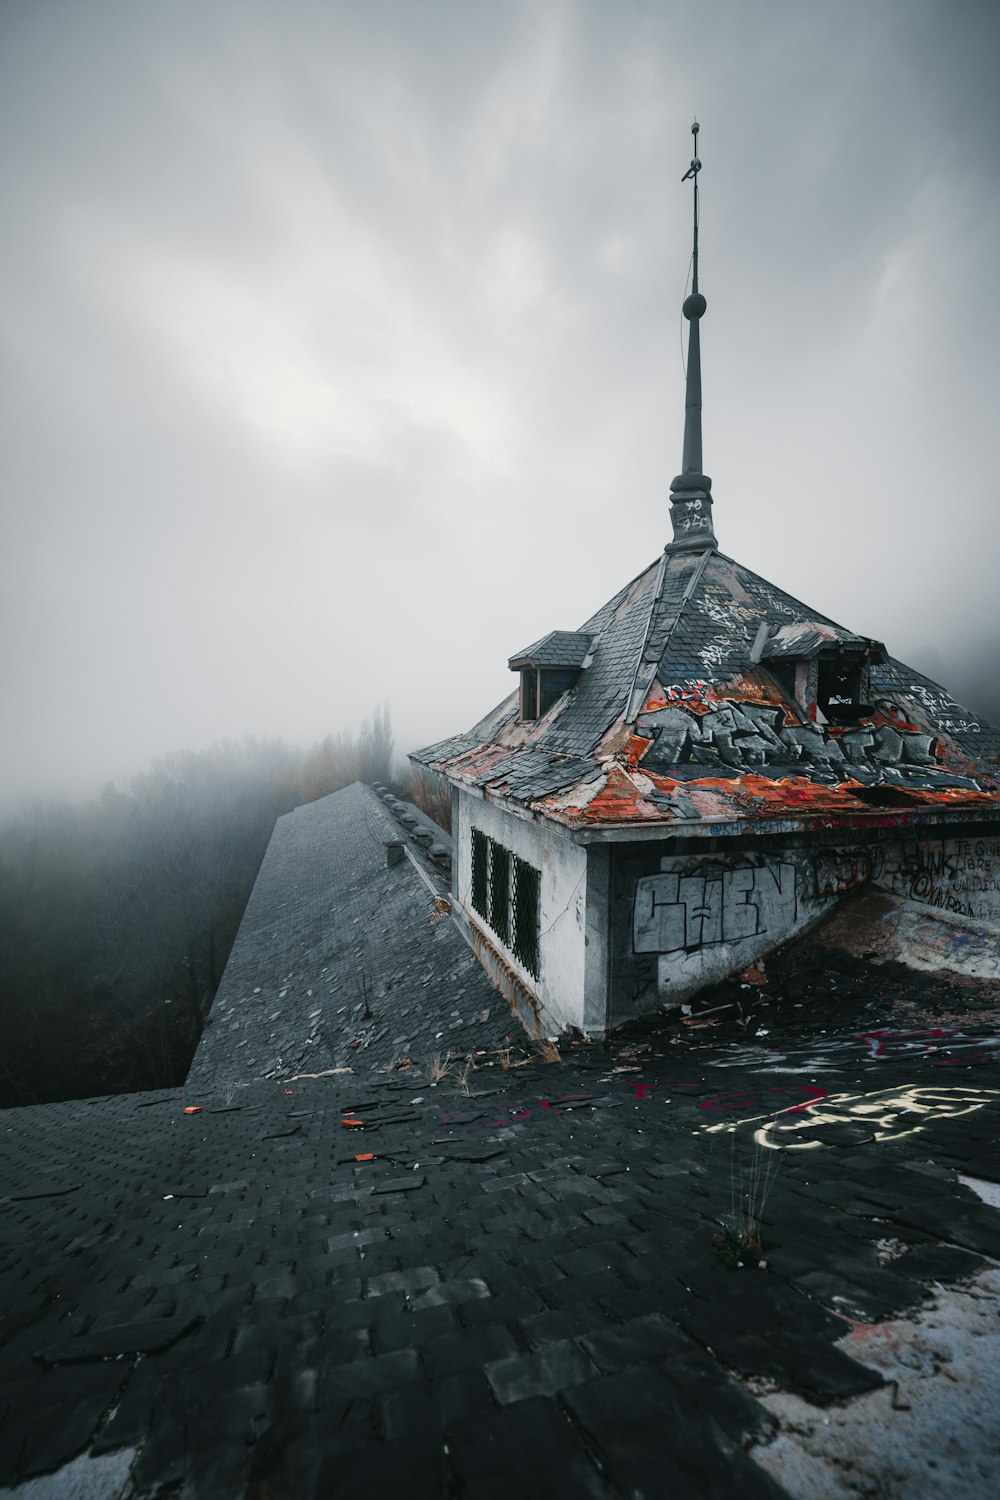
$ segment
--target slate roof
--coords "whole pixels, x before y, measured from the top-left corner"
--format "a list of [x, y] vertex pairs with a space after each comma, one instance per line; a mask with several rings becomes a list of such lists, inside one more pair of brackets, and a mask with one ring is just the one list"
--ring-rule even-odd
[[[685, 1053], [664, 1036], [578, 1049], [559, 1064], [474, 1074], [471, 1095], [409, 1075], [253, 1081], [229, 1104], [210, 1086], [5, 1111], [0, 1223], [0, 1486], [58, 1468], [79, 1455], [75, 1492], [94, 1500], [261, 1500], [364, 1500], [383, 1493], [438, 1500], [659, 1495], [777, 1500], [783, 1493], [743, 1449], [747, 1437], [772, 1421], [743, 1381], [765, 1376], [819, 1406], [878, 1386], [882, 1377], [835, 1346], [851, 1318], [866, 1323], [899, 1311], [1000, 1254], [1000, 1219], [957, 1181], [955, 1170], [996, 1181], [1000, 1096], [996, 1038], [929, 1037], [925, 1051], [907, 1034], [819, 1040], [791, 1057], [752, 1048]], [[750, 1162], [762, 1118], [806, 1150], [786, 1150], [767, 1205], [768, 1272], [727, 1271], [711, 1246], [731, 1203], [733, 1162]], [[903, 1253], [883, 1265], [879, 1245], [894, 1242]]]
[[[620, 826], [716, 823], [737, 830], [779, 819], [871, 815], [873, 808], [904, 804], [914, 815], [995, 816], [1000, 809], [1000, 731], [960, 705], [940, 685], [890, 657], [878, 643], [846, 629], [718, 551], [665, 553], [582, 625], [579, 635], [591, 639], [591, 657], [576, 684], [537, 722], [519, 723], [517, 694], [513, 694], [469, 731], [416, 752], [412, 758], [454, 781], [521, 804], [593, 836]], [[829, 646], [870, 653], [870, 712], [858, 726], [827, 725], [804, 717], [765, 663], [792, 654], [808, 659]]]
[[[357, 1071], [385, 1068], [406, 1055], [426, 1063], [449, 1050], [457, 1056], [499, 1045], [505, 1035], [521, 1029], [454, 926], [434, 904], [446, 896], [448, 882], [426, 846], [440, 845], [450, 853], [450, 837], [416, 809], [391, 797], [387, 805], [372, 788], [358, 783], [297, 809], [278, 820], [189, 1075], [189, 1086], [232, 1094], [258, 1079], [290, 1080], [297, 1074], [349, 1067]], [[386, 867], [385, 843], [402, 840], [410, 854], [400, 864]]]
[[590, 649], [592, 639], [589, 635], [575, 632], [553, 631], [509, 659], [509, 666], [513, 668], [523, 665], [539, 667], [560, 667], [567, 668], [582, 667]]

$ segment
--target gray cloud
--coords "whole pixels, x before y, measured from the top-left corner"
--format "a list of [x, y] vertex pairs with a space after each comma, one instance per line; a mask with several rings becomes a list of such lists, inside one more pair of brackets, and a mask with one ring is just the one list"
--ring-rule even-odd
[[940, 675], [977, 706], [996, 701], [994, 567], [1000, 536], [994, 467], [1000, 244], [995, 6], [890, 0], [870, 5], [508, 3], [52, 4], [6, 8], [0, 52], [0, 172], [7, 211], [0, 241], [0, 319], [5, 383], [2, 697], [6, 794], [87, 790], [167, 749], [249, 731], [303, 740], [358, 722], [376, 700], [390, 700], [403, 747], [464, 727], [508, 690], [507, 655], [550, 628], [572, 628], [656, 554], [668, 534], [666, 489], [679, 461], [683, 402], [679, 314], [689, 253], [688, 130], [694, 112], [702, 119], [705, 436], [722, 548], [823, 610]]

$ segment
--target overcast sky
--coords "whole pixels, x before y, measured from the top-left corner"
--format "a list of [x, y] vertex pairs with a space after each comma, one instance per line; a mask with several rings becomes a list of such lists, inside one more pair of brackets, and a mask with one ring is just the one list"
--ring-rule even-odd
[[701, 120], [704, 433], [720, 548], [988, 710], [1000, 712], [997, 446], [1000, 376], [999, 7], [991, 0], [394, 0], [122, 0], [4, 0], [0, 7], [0, 337], [2, 341], [2, 795], [81, 794], [140, 770], [154, 754], [249, 733], [308, 743], [390, 702], [400, 750], [464, 729], [513, 687], [507, 657], [551, 628], [572, 629], [657, 555], [669, 535], [668, 485], [679, 466], [684, 405], [680, 314], [690, 253], [690, 120]]

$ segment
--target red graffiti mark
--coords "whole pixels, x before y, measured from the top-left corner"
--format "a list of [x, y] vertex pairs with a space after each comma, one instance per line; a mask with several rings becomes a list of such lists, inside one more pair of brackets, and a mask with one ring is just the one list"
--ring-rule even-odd
[[742, 1093], [734, 1093], [722, 1094], [705, 1099], [697, 1101], [697, 1108], [713, 1112], [720, 1112], [741, 1110], [755, 1107], [758, 1102], [757, 1090], [748, 1090]]
[[520, 1123], [530, 1118], [532, 1110], [527, 1106], [519, 1106], [519, 1113], [513, 1113], [498, 1120], [489, 1121], [478, 1118], [470, 1120], [463, 1120], [451, 1115], [443, 1115], [438, 1117], [436, 1124], [440, 1126], [447, 1125], [455, 1125], [462, 1128], [485, 1129], [499, 1128], [505, 1126]]
[[932, 1065], [950, 1067], [962, 1067], [980, 1063], [995, 1062], [1000, 1061], [1000, 1051], [981, 1048], [970, 1051], [964, 1051], [958, 1056], [937, 1057], [932, 1060]]
[[811, 1105], [826, 1097], [827, 1091], [819, 1085], [769, 1085], [760, 1089], [749, 1089], [735, 1093], [722, 1094], [698, 1101], [698, 1108], [712, 1112], [723, 1112], [757, 1108], [767, 1109], [769, 1101], [765, 1096], [776, 1094], [793, 1094], [804, 1093], [807, 1097], [803, 1102], [775, 1111], [785, 1113], [796, 1113], [809, 1109]]
[[782, 1086], [775, 1091], [788, 1092], [796, 1088], [810, 1096], [802, 1103], [794, 1106], [786, 1112], [790, 1113], [801, 1112], [809, 1109], [811, 1105], [826, 1097], [827, 1093], [826, 1089], [818, 1085], [798, 1085], [796, 1086]]
[[[827, 1096], [827, 1090], [816, 1084], [774, 1084], [692, 1101], [701, 1111], [724, 1112], [756, 1109], [778, 1113], [796, 1113], [805, 1111]], [[537, 1101], [536, 1105], [522, 1104], [513, 1106], [510, 1114], [492, 1121], [478, 1118], [464, 1120], [452, 1115], [441, 1115], [437, 1121], [437, 1125], [489, 1130], [522, 1123], [531, 1119], [534, 1107], [551, 1116], [571, 1112], [576, 1101], [592, 1100], [593, 1095], [586, 1093], [568, 1093]], [[637, 1102], [644, 1101], [663, 1088], [662, 1084], [630, 1079], [623, 1080]], [[674, 1082], [667, 1085], [671, 1090], [698, 1087], [694, 1082]], [[774, 1096], [806, 1096], [798, 1102], [790, 1103]]]
[[883, 1059], [892, 1055], [894, 1051], [926, 1053], [935, 1050], [930, 1043], [946, 1041], [970, 1047], [987, 1045], [987, 1039], [970, 1036], [959, 1029], [937, 1027], [911, 1030], [877, 1029], [867, 1032], [852, 1034], [852, 1039], [867, 1044], [870, 1058]]

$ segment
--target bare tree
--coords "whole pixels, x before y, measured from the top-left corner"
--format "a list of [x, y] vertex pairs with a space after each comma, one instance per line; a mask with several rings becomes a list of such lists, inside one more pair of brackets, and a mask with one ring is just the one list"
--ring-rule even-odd
[[367, 782], [391, 782], [394, 745], [389, 705], [384, 703], [375, 707], [371, 720], [366, 718], [363, 722], [359, 739], [360, 777]]

